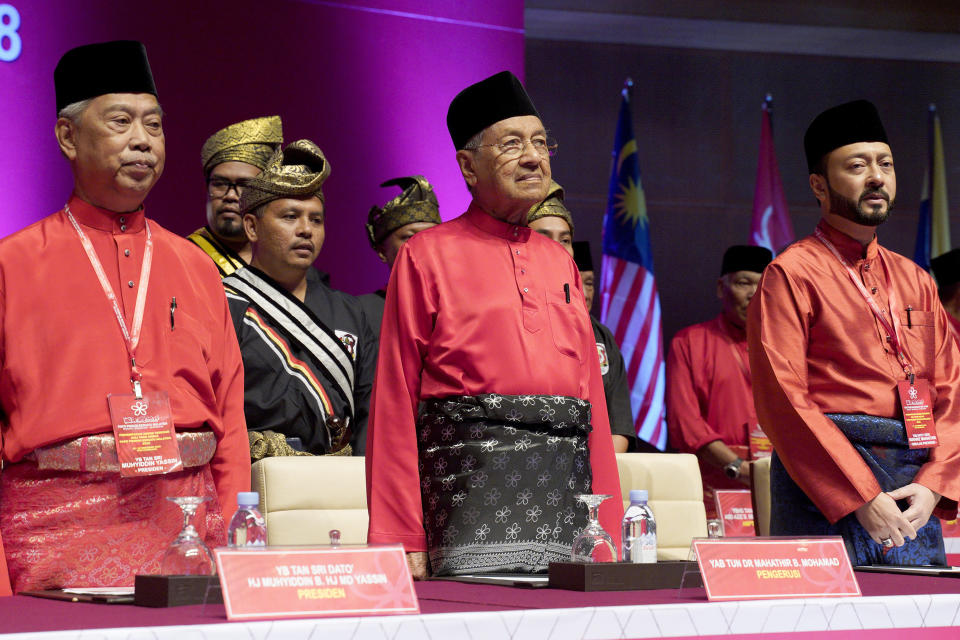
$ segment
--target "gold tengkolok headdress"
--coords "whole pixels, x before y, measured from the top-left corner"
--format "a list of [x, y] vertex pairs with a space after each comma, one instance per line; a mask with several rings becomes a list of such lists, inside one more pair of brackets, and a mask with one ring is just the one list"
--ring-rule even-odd
[[240, 213], [245, 213], [271, 201], [282, 198], [290, 198], [303, 199], [316, 196], [323, 200], [322, 185], [329, 175], [331, 170], [330, 165], [320, 148], [310, 140], [302, 139], [289, 144], [285, 149], [276, 151], [261, 174], [246, 183], [240, 201]]
[[442, 221], [439, 214], [438, 202], [429, 182], [421, 174], [393, 179], [382, 183], [380, 187], [397, 186], [403, 189], [402, 193], [385, 204], [383, 208], [374, 205], [370, 209], [366, 226], [369, 241], [374, 249], [388, 236], [397, 229], [411, 223], [424, 222], [440, 224]]
[[564, 193], [563, 187], [554, 181], [551, 181], [550, 189], [546, 198], [542, 201], [531, 208], [527, 216], [527, 223], [548, 216], [556, 216], [565, 220], [569, 224], [571, 235], [574, 233], [574, 226], [572, 215], [563, 203]]
[[263, 170], [274, 152], [279, 148], [283, 141], [281, 118], [277, 115], [246, 120], [233, 124], [218, 131], [208, 138], [201, 149], [201, 155], [204, 174], [208, 175], [214, 166], [229, 161], [238, 161], [253, 165]]

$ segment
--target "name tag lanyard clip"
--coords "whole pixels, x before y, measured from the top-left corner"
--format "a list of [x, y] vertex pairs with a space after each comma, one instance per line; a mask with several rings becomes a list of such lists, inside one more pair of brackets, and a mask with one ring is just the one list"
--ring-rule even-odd
[[887, 333], [887, 341], [894, 350], [895, 355], [911, 385], [915, 384], [915, 374], [911, 365], [904, 354], [898, 335], [901, 323], [896, 311], [896, 293], [892, 285], [889, 273], [883, 260], [882, 255], [878, 253], [884, 272], [888, 294], [890, 321], [886, 318], [877, 302], [866, 288], [854, 270], [821, 230], [817, 228], [814, 233], [817, 238], [836, 258], [844, 268], [877, 319]]
[[108, 300], [112, 304], [113, 310], [123, 336], [130, 363], [131, 374], [130, 380], [136, 399], [142, 399], [141, 375], [135, 359], [135, 353], [140, 339], [146, 298], [152, 263], [153, 245], [149, 225], [145, 220], [146, 238], [145, 251], [140, 274], [140, 288], [137, 295], [132, 327], [128, 330], [116, 295], [91, 242], [79, 225], [70, 210], [69, 205], [65, 205], [64, 209], [75, 230]]

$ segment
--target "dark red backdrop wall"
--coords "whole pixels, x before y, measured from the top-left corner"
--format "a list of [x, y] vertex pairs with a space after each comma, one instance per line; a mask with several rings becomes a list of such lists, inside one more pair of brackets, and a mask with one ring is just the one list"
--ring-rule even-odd
[[[460, 214], [468, 200], [445, 126], [446, 109], [451, 98], [465, 85], [507, 68], [523, 77], [523, 0], [339, 0], [209, 1], [171, 0], [158, 3], [122, 3], [105, 0], [3, 0], [18, 11], [21, 23], [15, 35], [23, 45], [17, 60], [0, 62], [0, 236], [6, 235], [60, 208], [70, 193], [71, 174], [54, 141], [55, 106], [52, 73], [59, 56], [72, 46], [111, 39], [137, 39], [145, 42], [166, 116], [167, 162], [165, 173], [146, 201], [148, 215], [175, 232], [185, 235], [204, 223], [205, 194], [199, 151], [206, 137], [223, 126], [242, 119], [275, 113], [282, 115], [286, 141], [307, 137], [318, 143], [331, 162], [332, 174], [324, 189], [328, 208], [327, 239], [317, 264], [332, 274], [334, 285], [356, 294], [372, 290], [386, 282], [387, 271], [368, 246], [363, 227], [369, 207], [393, 197], [397, 189], [379, 189], [379, 183], [391, 177], [422, 172], [435, 186], [445, 220]], [[0, 40], [0, 48], [10, 50], [11, 40]]]

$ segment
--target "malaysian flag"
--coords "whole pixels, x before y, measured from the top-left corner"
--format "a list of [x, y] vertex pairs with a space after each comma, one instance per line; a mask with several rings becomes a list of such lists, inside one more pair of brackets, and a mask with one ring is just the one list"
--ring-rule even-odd
[[601, 280], [601, 321], [613, 331], [616, 341], [620, 345], [626, 368], [635, 429], [639, 438], [662, 450], [666, 448], [667, 438], [664, 397], [665, 377], [660, 305], [654, 277], [645, 199], [640, 179], [637, 146], [633, 133], [628, 90], [632, 83], [629, 79], [623, 91], [612, 157], [612, 166], [603, 236], [603, 258]]
[[765, 247], [775, 255], [794, 240], [793, 226], [790, 220], [776, 157], [772, 133], [772, 97], [768, 94], [762, 106], [761, 134], [749, 244]]
[[926, 270], [930, 271], [930, 259], [945, 253], [951, 249], [948, 200], [947, 199], [946, 176], [940, 121], [935, 105], [930, 104], [928, 114], [928, 165], [924, 178], [921, 200], [914, 261]]

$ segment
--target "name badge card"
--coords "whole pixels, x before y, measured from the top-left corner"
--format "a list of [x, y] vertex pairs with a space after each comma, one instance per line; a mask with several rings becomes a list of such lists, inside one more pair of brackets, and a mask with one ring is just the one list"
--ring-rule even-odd
[[771, 456], [773, 451], [773, 447], [771, 442], [764, 432], [759, 424], [755, 424], [749, 433], [749, 438], [750, 460], [756, 460]]
[[715, 497], [717, 512], [722, 523], [724, 536], [729, 537], [756, 537], [751, 492], [748, 490], [715, 490]]
[[183, 466], [178, 446], [167, 391], [144, 393], [139, 400], [134, 394], [109, 394], [107, 398], [112, 422], [121, 475], [123, 477], [163, 474], [181, 470]]
[[936, 433], [932, 412], [932, 406], [928, 382], [924, 379], [916, 378], [913, 384], [907, 380], [903, 380], [898, 383], [898, 390], [908, 438], [908, 444], [911, 449], [933, 447], [938, 445], [938, 439]]
[[841, 536], [808, 538], [759, 538], [749, 541], [733, 539], [694, 539], [693, 544], [708, 599], [714, 601], [752, 599], [775, 599], [805, 597], [831, 597], [860, 596], [861, 594]]
[[419, 613], [419, 605], [402, 545], [389, 546], [308, 548], [301, 547], [253, 549], [218, 548], [214, 550], [227, 616], [231, 620], [378, 615]]

